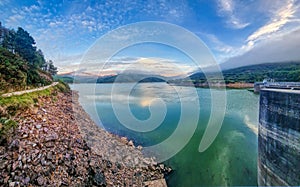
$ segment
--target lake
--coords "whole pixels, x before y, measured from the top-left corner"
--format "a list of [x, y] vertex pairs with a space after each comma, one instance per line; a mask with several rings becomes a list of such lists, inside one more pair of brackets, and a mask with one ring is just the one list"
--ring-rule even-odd
[[[220, 132], [210, 147], [203, 152], [198, 151], [200, 141], [206, 128], [211, 112], [211, 94], [210, 89], [187, 87], [171, 86], [165, 83], [143, 83], [135, 85], [132, 83], [121, 83], [119, 84], [75, 84], [71, 85], [72, 89], [79, 91], [79, 100], [85, 110], [89, 113], [91, 117], [98, 125], [103, 127], [108, 131], [133, 140], [136, 145], [141, 145], [146, 148], [163, 142], [174, 133], [180, 120], [182, 103], [185, 104], [184, 112], [193, 114], [196, 103], [200, 102], [199, 118], [189, 140], [185, 146], [175, 155], [164, 161], [165, 164], [172, 167], [173, 171], [167, 179], [168, 187], [183, 186], [257, 186], [257, 138], [258, 108], [259, 96], [245, 90], [230, 89], [226, 91], [227, 95], [227, 102], [225, 115]], [[152, 116], [150, 108], [154, 114], [160, 116], [165, 113], [162, 108], [166, 108], [165, 114], [162, 119], [154, 119], [155, 123], [159, 123], [156, 128], [137, 131], [123, 125], [119, 120], [124, 121], [131, 122], [133, 128], [139, 128], [138, 123], [148, 120]], [[190, 128], [194, 128], [187, 119], [184, 125], [184, 130], [181, 131], [182, 137]], [[135, 119], [120, 117], [122, 114], [127, 114], [128, 108]], [[180, 97], [176, 92], [176, 90], [182, 90]], [[218, 92], [223, 90], [212, 90]]]

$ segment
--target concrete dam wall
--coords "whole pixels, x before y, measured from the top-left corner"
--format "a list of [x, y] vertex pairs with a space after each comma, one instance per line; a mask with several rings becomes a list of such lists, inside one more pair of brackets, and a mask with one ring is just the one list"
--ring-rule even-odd
[[264, 89], [260, 91], [259, 125], [258, 144], [258, 186], [300, 186], [300, 91], [293, 90], [271, 89]]

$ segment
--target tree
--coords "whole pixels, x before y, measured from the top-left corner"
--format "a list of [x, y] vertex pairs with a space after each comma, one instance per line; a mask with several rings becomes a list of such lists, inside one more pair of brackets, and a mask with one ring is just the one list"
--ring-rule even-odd
[[13, 52], [14, 54], [15, 48], [15, 38], [16, 34], [14, 30], [9, 30], [4, 36], [2, 43], [2, 46], [11, 52]]
[[27, 64], [23, 59], [16, 55], [3, 48], [0, 48], [0, 92], [4, 90], [14, 89], [18, 90], [20, 89], [24, 89], [26, 85], [27, 73], [28, 69]]
[[34, 65], [34, 61], [36, 53], [35, 41], [34, 40], [29, 34], [28, 32], [23, 29], [24, 28], [19, 27], [15, 35], [15, 52], [21, 56], [24, 59], [28, 61], [30, 65]]
[[44, 67], [46, 63], [43, 53], [39, 48], [35, 53], [35, 57], [33, 63], [34, 66], [40, 68]]
[[47, 64], [48, 64], [47, 71], [48, 72], [52, 75], [52, 76], [57, 74], [57, 67], [55, 67], [52, 60], [49, 60]]

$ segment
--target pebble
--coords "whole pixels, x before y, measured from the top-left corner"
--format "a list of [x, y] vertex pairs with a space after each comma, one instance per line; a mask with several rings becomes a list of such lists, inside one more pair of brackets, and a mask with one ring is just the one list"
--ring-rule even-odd
[[163, 169], [165, 168], [163, 164], [160, 164], [159, 166], [161, 170], [165, 170]]
[[44, 184], [44, 178], [41, 176], [37, 178], [37, 183], [40, 187], [41, 186]]
[[134, 144], [132, 140], [131, 139], [128, 143], [128, 145], [134, 147]]

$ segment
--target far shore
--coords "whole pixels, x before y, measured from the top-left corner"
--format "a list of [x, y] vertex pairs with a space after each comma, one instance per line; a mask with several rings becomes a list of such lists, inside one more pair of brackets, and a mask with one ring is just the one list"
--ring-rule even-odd
[[205, 83], [201, 83], [183, 82], [180, 82], [176, 83], [169, 83], [170, 85], [181, 86], [193, 87], [200, 88], [218, 88], [223, 89], [221, 88], [238, 89], [250, 89], [254, 87], [254, 83], [246, 83], [238, 82], [225, 84], [221, 83], [209, 83], [211, 84]]

